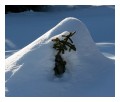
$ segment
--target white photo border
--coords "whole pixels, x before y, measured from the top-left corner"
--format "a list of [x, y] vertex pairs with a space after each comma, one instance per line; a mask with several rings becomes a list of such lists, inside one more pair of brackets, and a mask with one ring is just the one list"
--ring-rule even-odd
[[[61, 0], [1, 0], [0, 7], [0, 49], [0, 69], [0, 101], [3, 102], [38, 102], [42, 101], [45, 102], [49, 101], [54, 102], [74, 102], [118, 102], [118, 100], [120, 100], [120, 80], [119, 81], [120, 75], [120, 40], [120, 20], [120, 12], [119, 14], [120, 6], [118, 0], [114, 1], [116, 0], [67, 0], [69, 1]], [[5, 97], [5, 5], [115, 5], [115, 97]]]

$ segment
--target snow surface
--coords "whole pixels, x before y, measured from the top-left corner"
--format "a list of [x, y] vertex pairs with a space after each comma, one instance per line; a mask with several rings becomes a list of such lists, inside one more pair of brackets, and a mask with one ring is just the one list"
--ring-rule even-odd
[[109, 42], [105, 43], [107, 42], [103, 42], [99, 43], [96, 43], [97, 46], [102, 53], [102, 54], [108, 58], [115, 60], [115, 43], [109, 43], [111, 42], [107, 43]]
[[[86, 26], [81, 21], [77, 19], [72, 17], [68, 17], [63, 20], [58, 24], [40, 37], [30, 44], [14, 54], [6, 59], [6, 96], [22, 96], [22, 97], [26, 96], [30, 97], [53, 96], [87, 96], [87, 97], [94, 96], [115, 96], [115, 76], [114, 61], [107, 58], [103, 55], [101, 54], [93, 40]], [[51, 40], [56, 37], [59, 37], [61, 40], [61, 35], [66, 35], [67, 33], [71, 31], [73, 32], [76, 31], [76, 33], [72, 38], [73, 41], [76, 46], [77, 51], [66, 52], [62, 56], [67, 62], [67, 70], [63, 76], [62, 78], [55, 78], [53, 70], [55, 62], [54, 61], [56, 52], [55, 51], [52, 47], [53, 46], [53, 42]]]

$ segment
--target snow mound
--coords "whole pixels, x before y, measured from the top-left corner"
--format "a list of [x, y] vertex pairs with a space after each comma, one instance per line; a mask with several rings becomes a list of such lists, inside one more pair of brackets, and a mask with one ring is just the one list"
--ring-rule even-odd
[[[91, 37], [89, 32], [87, 28], [81, 21], [77, 19], [72, 17], [68, 17], [63, 20], [58, 24], [40, 37], [30, 44], [6, 59], [6, 96], [29, 96], [27, 97], [34, 96], [38, 97], [41, 96], [114, 96], [115, 92], [114, 91], [114, 63], [112, 60], [108, 59], [105, 57], [100, 53]], [[55, 64], [54, 59], [55, 61], [55, 56], [56, 52], [53, 48], [52, 49], [53, 45], [52, 39], [58, 37], [62, 39], [61, 35], [66, 35], [70, 32], [72, 32], [76, 31], [76, 33], [72, 38], [73, 41], [76, 47], [77, 51], [66, 52], [62, 56], [65, 61], [67, 61], [67, 66], [66, 64], [67, 69], [65, 73], [62, 78], [56, 78], [54, 75], [53, 69]]]

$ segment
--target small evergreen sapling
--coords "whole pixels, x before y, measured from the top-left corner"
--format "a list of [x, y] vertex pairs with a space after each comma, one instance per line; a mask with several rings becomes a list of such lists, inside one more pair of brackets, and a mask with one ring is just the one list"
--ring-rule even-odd
[[61, 36], [65, 38], [62, 40], [61, 40], [58, 38], [52, 39], [52, 40], [54, 43], [53, 48], [57, 50], [58, 51], [55, 57], [55, 64], [54, 71], [56, 76], [59, 77], [64, 73], [66, 69], [65, 66], [67, 62], [62, 59], [64, 58], [60, 57], [62, 56], [60, 55], [65, 53], [65, 51], [69, 50], [69, 52], [72, 50], [76, 51], [76, 48], [74, 44], [73, 43], [72, 39], [69, 37], [71, 37], [77, 32], [71, 32], [67, 35], [63, 35]]

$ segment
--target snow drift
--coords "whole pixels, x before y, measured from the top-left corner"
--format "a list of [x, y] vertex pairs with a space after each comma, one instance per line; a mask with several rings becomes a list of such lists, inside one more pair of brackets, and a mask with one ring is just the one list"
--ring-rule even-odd
[[[115, 95], [114, 88], [114, 62], [111, 60], [105, 57], [100, 53], [92, 39], [89, 32], [87, 28], [81, 21], [77, 19], [72, 17], [68, 17], [62, 21], [50, 30], [44, 34], [36, 40], [21, 50], [6, 59], [6, 96], [20, 96], [24, 97], [25, 96], [32, 97], [37, 96], [35, 97], [46, 96], [113, 96]], [[51, 40], [56, 37], [59, 37], [61, 40], [61, 36], [64, 35], [68, 34], [69, 32], [73, 32], [76, 31], [76, 33], [72, 38], [73, 41], [76, 47], [77, 51], [66, 52], [62, 56], [67, 62], [67, 66], [66, 64], [67, 69], [62, 78], [55, 78], [53, 70], [54, 66], [55, 62], [54, 62], [56, 51], [51, 47], [53, 47], [53, 43]]]

